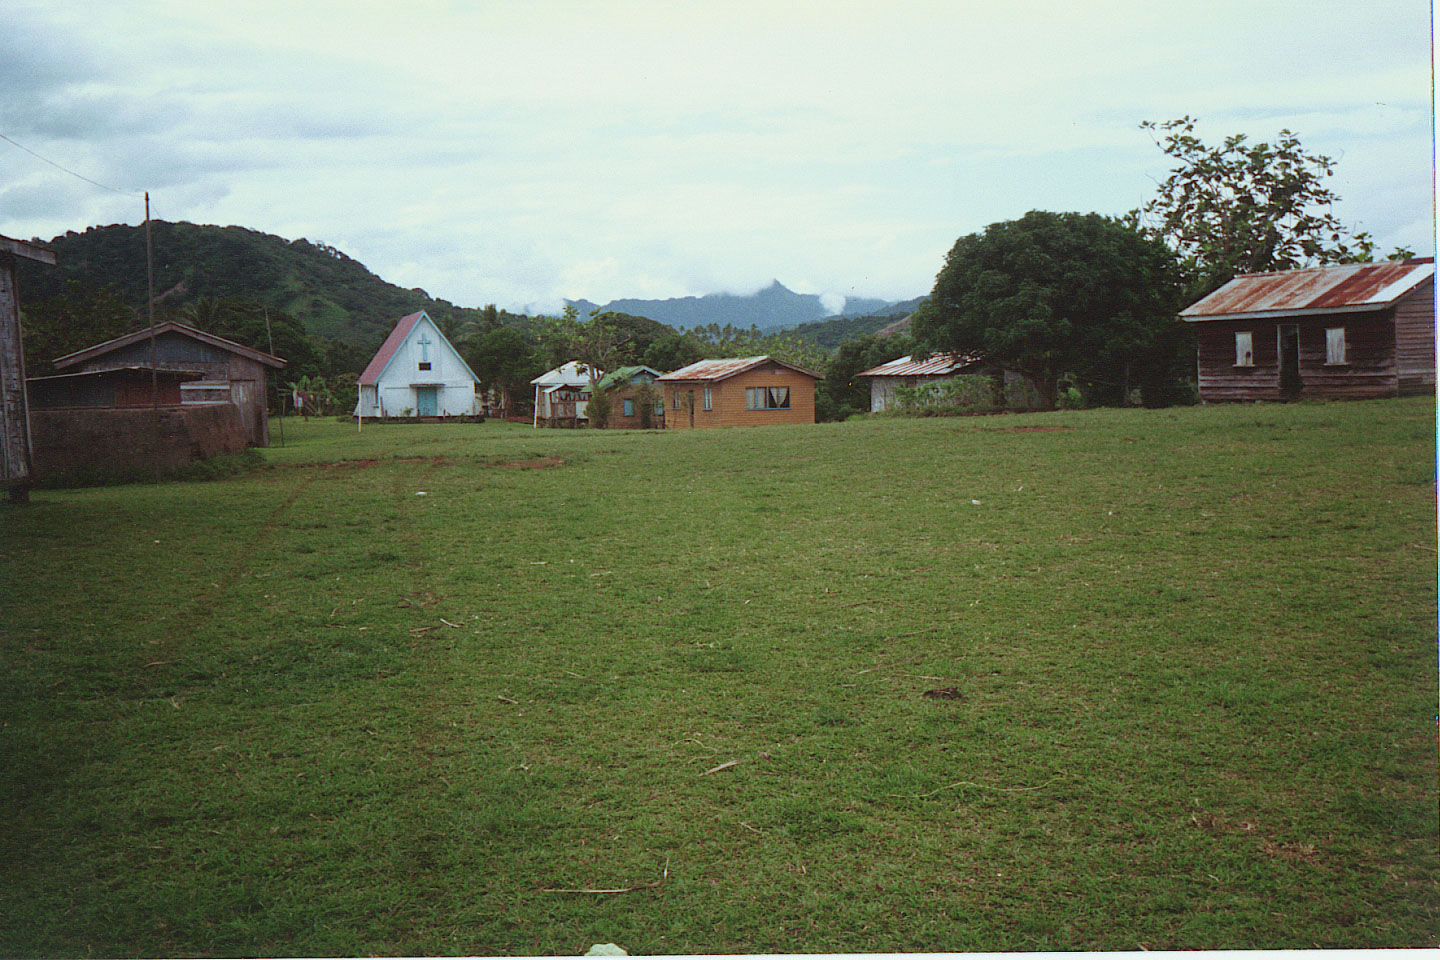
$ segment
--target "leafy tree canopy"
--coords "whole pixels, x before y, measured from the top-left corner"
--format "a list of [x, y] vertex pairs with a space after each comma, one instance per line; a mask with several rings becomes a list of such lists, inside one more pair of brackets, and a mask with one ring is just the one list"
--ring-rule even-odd
[[1063, 373], [1119, 393], [1168, 367], [1180, 295], [1175, 258], [1162, 243], [1125, 223], [1099, 215], [1033, 211], [1018, 220], [992, 224], [982, 232], [960, 238], [948, 254], [929, 301], [915, 313], [910, 329], [922, 350], [965, 354], [978, 352], [1031, 378], [1046, 404], [1053, 405], [1059, 378]]
[[672, 372], [704, 358], [708, 355], [703, 344], [693, 336], [672, 331], [652, 342], [642, 356], [640, 362], [663, 373]]
[[281, 357], [288, 362], [283, 374], [286, 381], [297, 381], [305, 377], [319, 377], [326, 372], [325, 355], [298, 320], [282, 311], [267, 308], [254, 298], [246, 296], [232, 296], [218, 299], [202, 297], [192, 301], [174, 315], [174, 319], [249, 347]]
[[[1195, 118], [1186, 116], [1165, 123], [1145, 122], [1140, 125], [1153, 134], [1160, 149], [1177, 163], [1152, 200], [1129, 218], [1149, 234], [1165, 241], [1180, 256], [1189, 286], [1187, 300], [1201, 297], [1239, 274], [1288, 269], [1307, 265], [1370, 261], [1375, 246], [1367, 232], [1351, 232], [1332, 212], [1339, 198], [1325, 183], [1336, 165], [1330, 157], [1306, 152], [1296, 134], [1282, 129], [1274, 142], [1251, 143], [1244, 134], [1228, 135], [1218, 147], [1205, 144], [1194, 134]], [[1395, 256], [1414, 255], [1408, 250], [1397, 250]]]
[[532, 345], [521, 332], [511, 327], [499, 326], [467, 341], [461, 351], [484, 390], [494, 389], [500, 396], [502, 407], [509, 412], [515, 400], [524, 399], [529, 381], [547, 370], [543, 359], [537, 355]]
[[27, 375], [33, 377], [54, 374], [52, 361], [62, 356], [126, 334], [134, 327], [137, 319], [122, 294], [113, 287], [88, 287], [73, 279], [65, 282], [59, 293], [42, 299], [21, 301], [21, 323]]

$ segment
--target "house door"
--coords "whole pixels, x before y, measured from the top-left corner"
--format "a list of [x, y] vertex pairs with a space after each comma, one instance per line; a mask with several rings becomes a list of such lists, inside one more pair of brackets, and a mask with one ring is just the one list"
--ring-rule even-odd
[[432, 417], [437, 415], [437, 388], [433, 386], [416, 387], [417, 401], [417, 415], [421, 417]]
[[1301, 393], [1303, 382], [1300, 373], [1300, 351], [1298, 325], [1290, 324], [1278, 325], [1278, 348], [1280, 365], [1279, 378], [1281, 395], [1286, 399], [1294, 399]]

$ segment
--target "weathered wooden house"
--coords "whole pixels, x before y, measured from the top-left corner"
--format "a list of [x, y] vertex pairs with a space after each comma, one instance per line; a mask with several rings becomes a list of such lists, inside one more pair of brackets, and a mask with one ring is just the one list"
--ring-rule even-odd
[[1433, 258], [1416, 258], [1405, 261], [1320, 267], [1240, 276], [1181, 312], [1181, 318], [1196, 325], [1198, 389], [1204, 402], [1303, 399], [1359, 399], [1435, 392], [1435, 287]]
[[[608, 423], [610, 427], [621, 429], [639, 429], [643, 427], [643, 412], [638, 405], [641, 401], [636, 395], [645, 385], [652, 384], [660, 377], [660, 373], [647, 366], [638, 365], [621, 367], [600, 379], [596, 385], [597, 390], [605, 391], [613, 403]], [[664, 426], [664, 409], [663, 396], [656, 387], [657, 398], [653, 402], [649, 420], [650, 428], [660, 428]]]
[[531, 380], [535, 390], [533, 426], [580, 426], [587, 421], [586, 411], [592, 380], [603, 378], [603, 371], [593, 369], [579, 361], [570, 361]]
[[815, 422], [814, 385], [824, 377], [790, 363], [767, 356], [703, 360], [659, 377], [657, 381], [663, 386], [667, 429], [679, 429], [809, 423]]
[[[200, 374], [199, 379], [192, 382], [212, 385], [216, 394], [225, 395], [238, 408], [247, 441], [251, 446], [267, 446], [269, 441], [267, 406], [267, 382], [269, 371], [284, 368], [286, 360], [178, 322], [167, 321], [154, 326], [153, 366], [159, 371]], [[53, 364], [56, 370], [89, 373], [149, 369], [152, 364], [151, 334], [148, 327], [56, 359]]]
[[360, 376], [359, 395], [354, 414], [362, 418], [407, 417], [429, 418], [471, 416], [480, 412], [477, 397], [478, 378], [435, 323], [422, 311], [402, 317]]
[[34, 478], [32, 448], [23, 348], [19, 319], [19, 301], [15, 279], [15, 259], [23, 258], [53, 265], [56, 259], [52, 250], [0, 235], [0, 484], [9, 490], [11, 498], [23, 501]]

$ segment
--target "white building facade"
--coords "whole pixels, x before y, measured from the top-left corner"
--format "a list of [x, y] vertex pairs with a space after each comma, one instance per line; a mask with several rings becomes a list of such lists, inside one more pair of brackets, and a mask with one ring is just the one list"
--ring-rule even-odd
[[478, 379], [438, 327], [424, 311], [403, 317], [361, 375], [355, 415], [366, 418], [387, 417], [451, 417], [475, 415], [479, 412]]
[[562, 421], [577, 423], [588, 420], [586, 409], [590, 395], [589, 388], [592, 381], [597, 381], [603, 377], [603, 371], [591, 368], [581, 361], [570, 361], [530, 381], [535, 387], [535, 403], [534, 426]]

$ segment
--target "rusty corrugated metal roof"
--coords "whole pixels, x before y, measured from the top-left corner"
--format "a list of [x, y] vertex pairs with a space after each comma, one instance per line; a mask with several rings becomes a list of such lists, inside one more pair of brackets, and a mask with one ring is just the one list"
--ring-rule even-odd
[[940, 354], [929, 358], [916, 361], [907, 355], [854, 375], [860, 377], [942, 376], [957, 372], [981, 359], [980, 355], [966, 355]]
[[824, 380], [823, 376], [790, 363], [765, 355], [753, 357], [702, 360], [657, 378], [663, 381], [677, 381], [722, 380], [769, 362], [788, 368], [819, 380]]
[[[176, 321], [164, 321], [155, 325], [153, 333], [157, 336], [167, 333], [176, 332], [278, 369], [287, 365], [287, 361], [283, 359]], [[58, 370], [125, 347], [150, 337], [149, 326], [60, 357], [52, 361], [52, 366]]]
[[1286, 316], [1383, 308], [1389, 305], [1434, 275], [1434, 258], [1417, 258], [1406, 261], [1332, 266], [1239, 276], [1181, 312], [1181, 318], [1192, 321], [1242, 316]]

